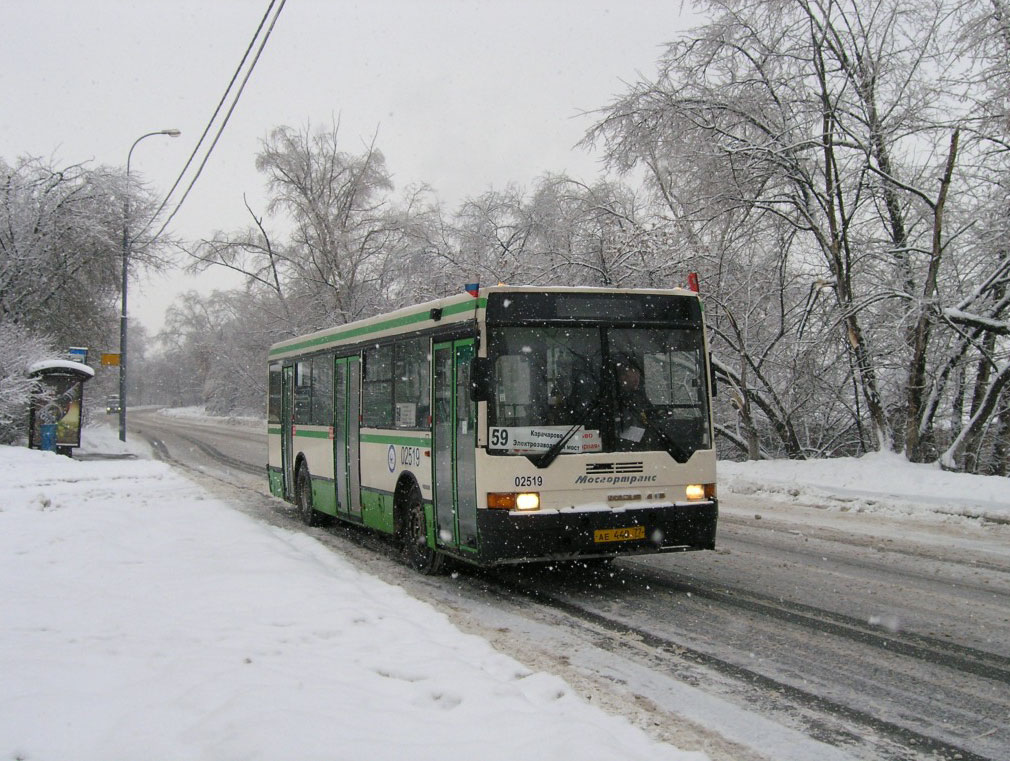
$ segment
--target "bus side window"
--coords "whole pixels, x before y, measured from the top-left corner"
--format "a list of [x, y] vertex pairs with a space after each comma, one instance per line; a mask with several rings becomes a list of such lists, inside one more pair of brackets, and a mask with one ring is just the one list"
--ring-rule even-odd
[[268, 414], [267, 418], [269, 423], [276, 424], [281, 422], [282, 384], [282, 367], [281, 363], [270, 364], [269, 373]]
[[427, 427], [429, 408], [430, 359], [428, 338], [407, 340], [395, 346], [394, 398], [395, 412], [395, 424], [397, 428], [415, 429]]
[[311, 417], [314, 425], [329, 426], [333, 424], [333, 356], [325, 356], [312, 359], [312, 385], [311, 389], [312, 411]]
[[311, 424], [311, 409], [312, 405], [311, 392], [311, 361], [304, 360], [296, 363], [295, 368], [295, 377], [293, 423], [298, 424]]
[[393, 346], [388, 344], [368, 349], [365, 353], [364, 376], [362, 380], [362, 424], [367, 427], [389, 428], [393, 426], [394, 420], [393, 393]]

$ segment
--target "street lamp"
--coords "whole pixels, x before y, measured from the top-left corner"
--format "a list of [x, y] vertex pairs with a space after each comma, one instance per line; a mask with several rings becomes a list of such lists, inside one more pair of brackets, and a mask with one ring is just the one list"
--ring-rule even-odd
[[126, 397], [127, 375], [127, 310], [128, 264], [130, 253], [129, 222], [129, 187], [130, 166], [133, 150], [143, 139], [156, 135], [166, 135], [174, 138], [180, 136], [180, 130], [173, 128], [146, 133], [135, 140], [129, 151], [126, 166], [126, 187], [124, 195], [124, 207], [122, 249], [121, 315], [120, 328], [119, 402], [119, 440], [126, 442]]

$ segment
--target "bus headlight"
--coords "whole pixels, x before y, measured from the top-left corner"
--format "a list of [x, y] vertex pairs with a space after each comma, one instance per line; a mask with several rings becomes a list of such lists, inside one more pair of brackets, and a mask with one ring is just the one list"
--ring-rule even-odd
[[520, 493], [516, 495], [516, 509], [522, 511], [532, 511], [539, 510], [540, 506], [540, 500], [539, 493], [532, 492], [530, 493]]
[[688, 484], [685, 489], [685, 495], [687, 500], [692, 501], [699, 501], [707, 499], [711, 499], [715, 497], [715, 484]]
[[527, 511], [534, 511], [539, 510], [540, 504], [539, 493], [487, 493], [487, 504], [488, 508]]

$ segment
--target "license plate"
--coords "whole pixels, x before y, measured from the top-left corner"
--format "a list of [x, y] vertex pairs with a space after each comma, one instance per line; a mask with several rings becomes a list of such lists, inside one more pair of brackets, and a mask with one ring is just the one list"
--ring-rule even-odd
[[632, 527], [596, 530], [594, 533], [594, 542], [598, 543], [644, 539], [645, 537], [645, 526], [632, 526]]

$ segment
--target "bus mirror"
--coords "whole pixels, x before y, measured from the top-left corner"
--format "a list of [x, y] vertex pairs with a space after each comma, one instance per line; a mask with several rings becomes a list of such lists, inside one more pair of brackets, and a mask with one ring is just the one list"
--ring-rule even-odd
[[717, 395], [717, 386], [716, 369], [710, 352], [709, 358], [710, 368], [710, 388], [711, 396], [714, 397]]
[[492, 368], [490, 359], [486, 357], [477, 357], [472, 360], [470, 376], [470, 390], [471, 400], [477, 402], [491, 400], [491, 372]]

